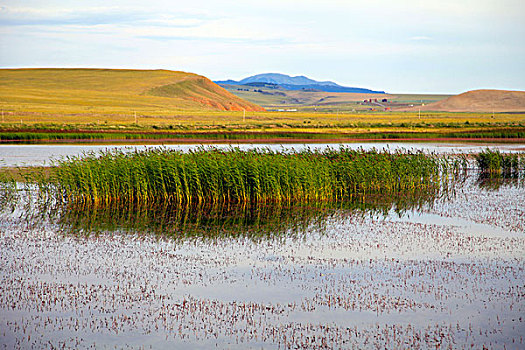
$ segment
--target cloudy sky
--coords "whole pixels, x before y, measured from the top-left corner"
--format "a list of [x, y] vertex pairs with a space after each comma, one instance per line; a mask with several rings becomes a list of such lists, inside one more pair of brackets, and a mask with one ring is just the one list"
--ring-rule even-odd
[[276, 72], [292, 75], [304, 75], [319, 80], [330, 80], [346, 85], [396, 92], [455, 93], [481, 88], [525, 90], [525, 0], [447, 0], [433, 1], [399, 0], [395, 1], [379, 0], [145, 0], [81, 0], [0, 0], [0, 67], [95, 67], [181, 70], [201, 74], [213, 79], [240, 79], [257, 73]]

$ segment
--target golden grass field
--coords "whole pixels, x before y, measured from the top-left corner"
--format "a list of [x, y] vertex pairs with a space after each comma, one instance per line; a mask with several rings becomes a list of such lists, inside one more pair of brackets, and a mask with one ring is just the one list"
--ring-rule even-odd
[[[0, 73], [0, 93], [1, 125], [3, 129], [26, 129], [36, 125], [57, 128], [64, 126], [83, 129], [96, 128], [129, 128], [176, 127], [180, 129], [222, 130], [285, 131], [299, 130], [303, 132], [343, 132], [348, 133], [365, 132], [374, 126], [374, 132], [406, 130], [439, 132], [452, 126], [459, 126], [466, 131], [478, 123], [492, 124], [519, 125], [525, 123], [525, 114], [496, 113], [408, 112], [340, 112], [336, 113], [314, 112], [268, 112], [227, 92], [204, 77], [183, 72], [115, 70], [71, 69], [36, 69], [10, 70], [2, 69]], [[226, 107], [239, 110], [220, 110]]]

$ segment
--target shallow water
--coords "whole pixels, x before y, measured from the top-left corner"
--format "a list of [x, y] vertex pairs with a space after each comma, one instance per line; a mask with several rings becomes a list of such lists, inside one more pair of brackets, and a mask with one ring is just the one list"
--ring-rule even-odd
[[46, 213], [38, 220], [38, 207], [4, 207], [0, 223], [0, 342], [6, 348], [20, 347], [125, 348], [350, 348], [483, 348], [525, 348], [525, 205], [525, 189], [507, 182], [490, 192], [480, 187], [471, 176], [452, 198], [431, 199], [401, 208], [394, 202], [364, 210], [353, 208], [318, 208], [283, 210], [268, 207], [257, 215], [241, 210], [218, 215], [212, 212], [203, 216], [173, 214], [172, 210], [143, 214], [68, 210], [52, 214]]
[[[74, 156], [79, 156], [86, 152], [96, 152], [113, 149], [129, 150], [164, 147], [170, 149], [186, 151], [202, 146], [197, 144], [174, 144], [160, 145], [153, 145], [0, 145], [0, 167], [31, 166], [41, 166], [50, 165], [52, 161]], [[506, 152], [525, 151], [525, 145], [508, 143], [502, 144], [495, 143], [427, 142], [372, 142], [346, 143], [343, 145], [351, 149], [360, 148], [367, 150], [372, 148], [381, 149], [387, 148], [392, 150], [405, 149], [421, 150], [426, 152], [449, 153], [469, 153], [478, 152], [488, 147]], [[275, 150], [300, 150], [308, 147], [312, 149], [339, 148], [341, 143], [289, 144], [241, 144], [222, 144], [208, 145], [219, 148], [227, 148], [233, 146], [243, 149], [268, 148]]]

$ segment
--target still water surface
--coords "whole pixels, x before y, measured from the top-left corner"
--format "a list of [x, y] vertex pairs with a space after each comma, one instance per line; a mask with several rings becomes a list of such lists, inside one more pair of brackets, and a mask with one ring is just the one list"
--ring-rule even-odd
[[395, 199], [379, 204], [332, 208], [249, 208], [201, 211], [164, 207], [159, 210], [106, 208], [66, 208], [55, 212], [45, 205], [4, 202], [0, 216], [0, 341], [5, 347], [128, 348], [327, 348], [494, 348], [525, 349], [525, 190], [519, 184], [503, 182], [486, 187], [472, 174], [453, 196], [418, 199]]
[[[53, 160], [62, 159], [69, 156], [78, 156], [85, 152], [96, 152], [111, 149], [134, 150], [139, 149], [165, 147], [166, 148], [187, 151], [201, 145], [182, 144], [176, 145], [172, 144], [162, 145], [156, 145], [34, 145], [0, 145], [0, 167], [29, 166], [37, 166], [50, 165]], [[478, 152], [488, 147], [508, 152], [525, 152], [525, 144], [467, 143], [423, 143], [391, 142], [387, 143], [373, 142], [369, 143], [345, 143], [344, 146], [350, 148], [359, 148], [368, 149], [375, 148], [380, 150], [386, 148], [393, 150], [404, 149], [421, 150], [426, 152], [449, 153], [467, 153]], [[342, 145], [338, 143], [328, 143], [322, 144], [317, 143], [313, 144], [237, 144], [233, 145], [223, 144], [209, 145], [218, 148], [238, 147], [242, 149], [265, 148], [276, 150], [300, 150], [308, 147], [312, 149], [338, 148]]]

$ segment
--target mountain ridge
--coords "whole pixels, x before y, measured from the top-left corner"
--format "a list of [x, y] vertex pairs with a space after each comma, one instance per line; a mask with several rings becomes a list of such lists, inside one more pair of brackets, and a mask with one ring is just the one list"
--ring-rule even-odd
[[231, 79], [214, 82], [220, 85], [243, 85], [257, 83], [275, 84], [286, 90], [309, 90], [331, 92], [365, 93], [386, 93], [383, 91], [376, 91], [364, 88], [342, 86], [332, 81], [317, 81], [302, 75], [300, 76], [291, 76], [279, 73], [264, 73], [255, 75], [236, 81]]

